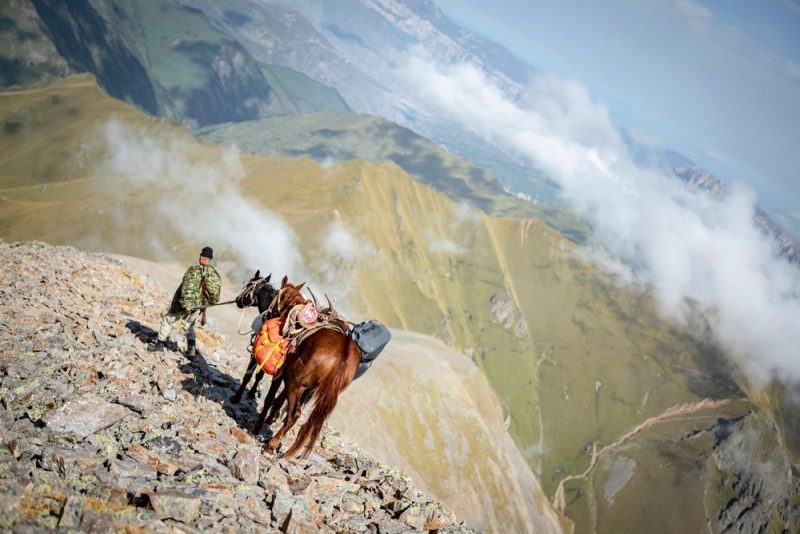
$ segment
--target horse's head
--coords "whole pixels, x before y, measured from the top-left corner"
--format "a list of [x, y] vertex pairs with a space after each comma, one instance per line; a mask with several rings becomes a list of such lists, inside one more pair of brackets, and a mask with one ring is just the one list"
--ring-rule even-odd
[[305, 304], [308, 300], [302, 296], [301, 291], [305, 284], [305, 282], [298, 285], [293, 285], [288, 282], [288, 277], [284, 276], [282, 280], [281, 287], [279, 291], [278, 304], [278, 315], [283, 316], [294, 306], [300, 304]]
[[253, 278], [244, 286], [240, 294], [236, 297], [235, 302], [239, 308], [243, 308], [253, 306], [257, 306], [262, 313], [265, 310], [273, 299], [277, 291], [269, 282], [271, 278], [271, 274], [264, 278], [260, 277], [260, 270], [255, 273]]

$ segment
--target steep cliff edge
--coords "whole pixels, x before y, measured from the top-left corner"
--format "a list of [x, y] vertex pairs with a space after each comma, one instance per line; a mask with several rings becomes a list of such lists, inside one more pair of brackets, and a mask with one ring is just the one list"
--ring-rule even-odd
[[4, 430], [0, 436], [0, 521], [3, 529], [59, 527], [86, 531], [137, 530], [171, 532], [195, 529], [214, 531], [343, 531], [402, 532], [410, 529], [468, 532], [452, 515], [412, 486], [411, 479], [397, 469], [381, 463], [328, 429], [308, 460], [283, 460], [262, 452], [260, 443], [244, 430], [254, 423], [254, 405], [230, 406], [226, 401], [238, 383], [228, 367], [228, 351], [214, 335], [200, 331], [201, 354], [189, 360], [177, 352], [147, 353], [141, 340], [158, 319], [166, 294], [149, 280], [107, 257], [38, 243], [0, 244], [0, 418]]

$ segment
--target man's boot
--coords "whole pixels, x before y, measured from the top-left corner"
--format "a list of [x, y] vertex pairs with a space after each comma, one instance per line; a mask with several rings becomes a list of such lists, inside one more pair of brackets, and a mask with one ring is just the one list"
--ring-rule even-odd
[[187, 347], [186, 356], [189, 357], [194, 357], [197, 353], [196, 349], [196, 345], [194, 340], [187, 340]]

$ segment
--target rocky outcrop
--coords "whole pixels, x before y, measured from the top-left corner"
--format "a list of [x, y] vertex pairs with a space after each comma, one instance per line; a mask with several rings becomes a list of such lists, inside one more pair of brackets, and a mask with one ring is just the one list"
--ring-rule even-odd
[[[779, 254], [795, 264], [800, 264], [800, 245], [795, 238], [778, 226], [766, 212], [760, 207], [756, 206], [753, 218], [756, 225], [763, 234], [770, 237], [774, 242]], [[718, 201], [722, 199], [728, 194], [728, 188], [724, 183], [706, 169], [697, 166], [689, 168], [674, 168], [675, 175], [687, 184], [690, 188], [705, 192]]]
[[139, 530], [162, 532], [182, 530], [307, 532], [311, 531], [394, 532], [414, 530], [468, 531], [453, 515], [418, 491], [404, 473], [371, 457], [328, 428], [307, 460], [284, 460], [262, 452], [261, 440], [248, 434], [256, 415], [253, 402], [231, 407], [227, 401], [239, 381], [228, 373], [227, 353], [216, 336], [198, 331], [201, 354], [189, 360], [176, 351], [148, 353], [142, 343], [152, 332], [146, 325], [155, 325], [168, 297], [153, 282], [126, 269], [116, 260], [67, 248], [34, 243], [0, 244], [0, 421], [0, 529], [59, 528], [88, 531]]

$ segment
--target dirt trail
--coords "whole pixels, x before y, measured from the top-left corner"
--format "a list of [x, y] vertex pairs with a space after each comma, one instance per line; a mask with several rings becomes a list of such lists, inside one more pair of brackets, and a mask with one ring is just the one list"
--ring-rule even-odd
[[80, 79], [72, 83], [61, 85], [57, 88], [50, 86], [36, 87], [20, 90], [12, 90], [0, 91], [0, 97], [12, 97], [17, 96], [43, 93], [52, 91], [53, 92], [59, 92], [66, 88], [79, 88], [91, 86], [96, 86], [94, 79], [89, 80], [87, 79]]
[[604, 447], [598, 451], [596, 441], [593, 445], [591, 463], [583, 473], [565, 477], [560, 481], [552, 501], [554, 506], [558, 511], [563, 513], [566, 507], [565, 492], [565, 484], [570, 481], [584, 479], [589, 475], [603, 455], [623, 444], [640, 432], [660, 423], [691, 420], [719, 416], [715, 413], [691, 416], [702, 410], [714, 410], [725, 406], [734, 401], [730, 399], [715, 400], [705, 399], [701, 401], [673, 406], [661, 414], [647, 419], [624, 434], [614, 442]]

